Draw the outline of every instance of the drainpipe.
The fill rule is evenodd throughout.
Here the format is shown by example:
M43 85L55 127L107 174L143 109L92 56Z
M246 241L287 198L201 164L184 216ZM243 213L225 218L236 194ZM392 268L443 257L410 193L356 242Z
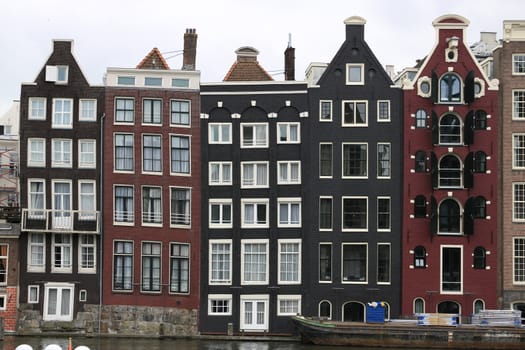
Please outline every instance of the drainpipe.
M103 167L104 142L104 120L106 115L107 114L103 113L101 118L100 125L100 155L99 159L100 165L99 193L100 213L99 240L99 296L98 319L98 334L101 335L101 323L103 283L103 273L102 275L103 267L103 197L104 172L103 174L104 166Z

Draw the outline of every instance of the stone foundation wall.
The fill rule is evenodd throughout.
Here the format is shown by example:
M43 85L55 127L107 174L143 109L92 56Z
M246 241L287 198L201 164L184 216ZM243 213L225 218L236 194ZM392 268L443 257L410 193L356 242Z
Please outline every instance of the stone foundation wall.
M136 306L103 306L101 310L101 318L99 323L99 305L84 305L83 310L78 312L74 321L44 321L39 311L32 309L32 305L26 304L21 304L19 309L18 328L18 334L62 333L97 334L100 326L101 334L108 334L130 336L170 336L185 337L198 335L198 311L172 308Z

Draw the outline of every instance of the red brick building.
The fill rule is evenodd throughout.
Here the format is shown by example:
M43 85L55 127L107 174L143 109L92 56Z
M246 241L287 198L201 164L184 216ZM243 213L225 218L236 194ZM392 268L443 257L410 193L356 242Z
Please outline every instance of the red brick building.
M444 15L433 21L436 32L436 44L418 68L415 78L404 81L404 186L402 260L402 314L409 315L420 312L456 313L467 317L481 308L492 309L497 308L497 281L498 259L497 193L498 151L498 84L488 79L470 50L465 36L469 21L458 15Z
M134 69L108 68L106 76L106 114L103 127L104 135L103 139L105 152L103 168L104 178L104 240L103 305L128 305L162 307L190 310L198 309L199 296L200 206L200 137L199 124L200 102L199 92L200 72L195 70L195 53L197 36L194 29L189 29L185 35L184 65L181 70L172 70L156 47Z

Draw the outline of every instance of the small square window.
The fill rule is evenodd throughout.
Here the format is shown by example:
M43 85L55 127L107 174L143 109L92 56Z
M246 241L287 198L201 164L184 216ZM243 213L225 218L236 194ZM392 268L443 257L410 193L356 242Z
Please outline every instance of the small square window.
M277 132L278 134L277 139L277 143L300 143L300 123L277 123Z
M232 127L231 123L209 123L208 126L208 142L211 144L232 144L231 131L231 127Z
M321 100L320 103L320 111L319 120L322 121L332 121L332 101L325 100Z
M346 79L347 85L363 85L364 83L364 76L363 72L364 70L364 64L347 64L346 67Z
M97 100L95 99L80 99L79 102L79 120L82 121L96 121L97 105Z
M388 100L381 100L377 102L377 118L378 122L387 122L391 120L390 111L390 101Z
M33 120L45 120L46 118L46 98L38 97L30 97L29 100L29 106L28 119Z
M39 303L39 286L37 285L29 285L28 288L28 303Z

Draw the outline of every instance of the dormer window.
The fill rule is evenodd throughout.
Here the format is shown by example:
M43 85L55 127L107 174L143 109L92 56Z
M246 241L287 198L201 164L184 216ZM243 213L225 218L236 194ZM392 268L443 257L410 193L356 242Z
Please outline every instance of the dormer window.
M49 82L53 82L56 84L67 84L68 82L68 66L66 65L61 65L55 66L50 65L46 66L46 81Z
M347 64L346 67L346 81L347 85L363 85L364 83L364 73L363 75L364 68L364 64Z
M439 86L440 102L461 102L461 80L456 74L452 73L446 73L440 80Z

